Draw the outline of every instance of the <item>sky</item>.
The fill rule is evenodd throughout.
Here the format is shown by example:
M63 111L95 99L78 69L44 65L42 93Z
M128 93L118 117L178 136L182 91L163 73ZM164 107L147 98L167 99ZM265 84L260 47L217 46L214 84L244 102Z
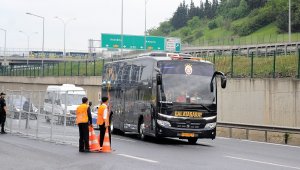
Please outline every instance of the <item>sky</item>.
M66 25L66 50L88 51L88 39L101 40L101 33L108 33L121 34L121 0L0 0L0 28L7 30L6 39L6 49L27 50L27 37L24 33L29 36L29 48L33 50L42 50L43 30L42 19L26 14L27 12L45 17L44 44L45 50L63 50L64 40L63 35L64 25L62 21L54 18L56 16L68 21ZM137 35L143 35L145 27L145 0L124 0L124 34ZM147 29L159 26L159 23L171 18L176 9L183 0L147 0ZM4 46L4 31L0 31L0 51L2 51ZM70 19L77 18L74 20Z

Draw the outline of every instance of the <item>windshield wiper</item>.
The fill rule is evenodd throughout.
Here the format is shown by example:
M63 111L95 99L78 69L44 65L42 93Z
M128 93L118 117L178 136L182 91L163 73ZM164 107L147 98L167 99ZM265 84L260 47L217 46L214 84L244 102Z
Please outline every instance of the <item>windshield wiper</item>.
M199 103L199 105L200 105L208 111L211 112L211 111L208 107L204 105Z

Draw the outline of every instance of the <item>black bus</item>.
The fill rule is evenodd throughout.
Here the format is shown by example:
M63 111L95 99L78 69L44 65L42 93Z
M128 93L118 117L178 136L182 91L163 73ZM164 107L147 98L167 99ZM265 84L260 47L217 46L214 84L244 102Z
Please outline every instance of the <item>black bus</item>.
M196 143L198 138L209 138L214 139L216 135L217 109L217 89L215 77L221 75L221 84L222 88L226 88L226 76L221 72L215 71L214 66L211 62L205 61L187 54L159 53L150 53L141 55L136 58L116 61L105 64L103 69L102 92L102 96L107 96L110 98L111 128L113 132L137 132L142 140L147 136L162 137L174 137L184 139L188 139L189 143Z

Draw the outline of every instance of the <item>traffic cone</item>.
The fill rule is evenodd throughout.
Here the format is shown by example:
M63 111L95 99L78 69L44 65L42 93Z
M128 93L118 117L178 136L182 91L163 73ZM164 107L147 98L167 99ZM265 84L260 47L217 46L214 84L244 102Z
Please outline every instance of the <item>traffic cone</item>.
M111 152L110 142L109 137L108 128L110 127L107 127L106 130L105 134L102 148L102 152Z
M92 126L89 126L89 147L90 151L100 151L100 147L99 143L97 139L97 137Z

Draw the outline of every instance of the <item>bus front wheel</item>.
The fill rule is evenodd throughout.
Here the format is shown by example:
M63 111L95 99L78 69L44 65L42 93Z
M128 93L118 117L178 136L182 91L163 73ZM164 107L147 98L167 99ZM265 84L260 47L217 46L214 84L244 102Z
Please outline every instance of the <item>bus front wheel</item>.
M198 139L199 138L188 138L189 145L190 144L196 144Z
M139 124L139 136L141 140L145 140L146 137L144 133L145 129L145 125L143 121L142 120Z

